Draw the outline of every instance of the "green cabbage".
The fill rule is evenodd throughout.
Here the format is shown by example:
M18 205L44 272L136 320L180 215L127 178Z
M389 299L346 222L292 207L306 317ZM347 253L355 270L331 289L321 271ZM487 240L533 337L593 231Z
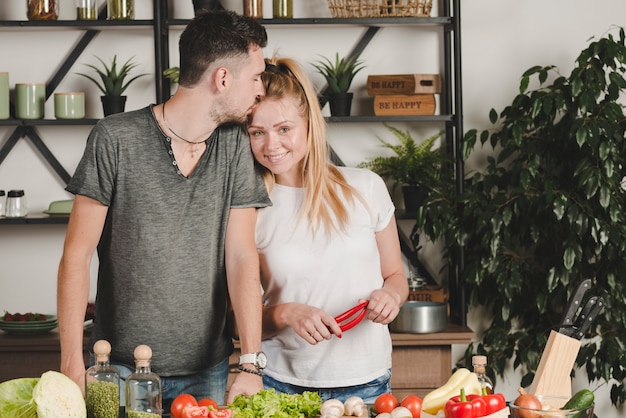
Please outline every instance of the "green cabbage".
M0 417L5 418L37 418L37 413L36 406L32 401L32 393L34 388L38 382L40 378L19 378L0 383Z
M82 392L79 386L68 377L61 373L54 371L49 371L42 374L32 393L33 401L37 407L37 414L38 418L86 418L86 406Z

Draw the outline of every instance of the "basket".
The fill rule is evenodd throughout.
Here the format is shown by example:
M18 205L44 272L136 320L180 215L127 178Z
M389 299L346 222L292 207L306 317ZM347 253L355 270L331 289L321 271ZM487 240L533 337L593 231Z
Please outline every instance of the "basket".
M380 17L429 17L432 9L432 0L328 0L329 9L333 18L357 18Z

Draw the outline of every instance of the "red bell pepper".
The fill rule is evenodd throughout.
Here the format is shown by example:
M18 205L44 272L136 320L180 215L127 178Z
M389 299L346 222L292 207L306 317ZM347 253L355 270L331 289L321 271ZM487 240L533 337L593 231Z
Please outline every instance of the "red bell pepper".
M503 394L499 393L488 394L486 389L484 386L482 389L482 397L485 401L486 405L486 410L485 415L489 415L496 412L500 411L506 407L506 400Z
M449 399L446 404L444 409L445 417L448 418L477 418L485 415L486 407L485 399L478 395L470 395L466 396L464 388L461 388L459 396L455 396Z

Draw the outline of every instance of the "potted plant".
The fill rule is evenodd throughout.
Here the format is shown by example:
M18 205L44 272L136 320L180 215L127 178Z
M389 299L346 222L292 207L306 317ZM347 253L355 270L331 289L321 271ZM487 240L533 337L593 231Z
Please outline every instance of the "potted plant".
M442 186L442 178L441 174L444 163L449 159L445 152L440 148L433 149L435 142L441 137L441 132L434 134L420 143L416 142L408 130L403 131L384 123L385 127L399 140L401 144L393 144L380 138L378 138L384 148L390 149L396 155L386 156L379 156L369 161L360 163L359 167L368 168L375 172L385 179L393 181L393 187L401 186L403 193L406 212L415 212L430 192Z
M132 58L128 59L118 70L117 65L117 57L115 54L109 66L103 60L96 56L102 65L103 69L90 64L84 64L94 70L99 77L99 80L87 74L79 73L78 74L92 81L100 90L104 94L101 98L103 105L104 115L107 116L111 114L123 112L125 107L126 97L122 95L131 83L146 74L139 74L127 80L131 72L138 64L132 62Z
M340 58L337 52L334 62L325 57L313 64L317 71L325 77L328 87L328 92L326 95L330 105L330 111L332 116L349 116L353 97L353 93L348 91L356 74L364 68L363 62L356 59L358 57Z
M626 310L626 244L626 192L623 187L626 173L626 117L622 101L626 90L626 49L624 28L616 36L610 31L602 38L593 40L580 54L570 75L560 74L553 66L534 66L522 75L518 95L499 113L492 109L489 115L493 130L469 130L464 137L464 157L469 156L478 142L493 148L484 168L463 180L464 190L458 196L432 196L418 212L416 228L431 238L444 242L448 261L458 266L457 248L462 248L465 265L461 273L470 309L478 308L487 313L488 329L471 344L459 365L464 365L473 353L487 355L491 377L502 376L510 366L522 372L521 387L527 387L531 383L551 330L559 327L566 303L575 286L584 279L592 277L594 284L587 297L598 295L605 299L605 308L595 319L579 350L576 365L584 369L590 383L600 379L611 385L611 402L619 406L626 402L626 366L623 349L626 344L625 314Z

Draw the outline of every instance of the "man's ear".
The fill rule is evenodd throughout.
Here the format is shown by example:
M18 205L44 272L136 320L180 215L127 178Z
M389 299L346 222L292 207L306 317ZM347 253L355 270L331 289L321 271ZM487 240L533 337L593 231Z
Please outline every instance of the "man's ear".
M214 71L213 79L214 83L218 91L220 91L224 89L228 86L230 77L230 73L228 69L224 67L220 67Z

